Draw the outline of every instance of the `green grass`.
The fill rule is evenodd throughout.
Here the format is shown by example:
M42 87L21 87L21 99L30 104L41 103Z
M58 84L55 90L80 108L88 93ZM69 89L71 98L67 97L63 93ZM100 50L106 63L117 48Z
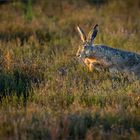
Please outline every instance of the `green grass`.
M28 140L44 140L49 139L55 140L60 139L67 140L76 140L80 139L90 140L94 139L101 140L115 140L119 139L126 140L136 140L140 138L140 81L131 75L120 74L112 74L106 71L96 72L89 72L87 68L76 59L76 52L80 43L80 39L75 29L76 24L82 26L87 33L95 23L99 24L100 30L94 43L105 44L113 47L140 53L140 42L139 44L140 32L139 18L140 10L138 4L138 0L135 3L130 0L119 1L111 0L106 3L100 5L94 1L84 1L80 0L76 1L63 0L58 5L55 1L49 2L44 0L40 1L34 1L33 5L29 5L29 21L25 16L23 4L16 2L6 5L0 5L0 94L0 139L5 140L17 139Z

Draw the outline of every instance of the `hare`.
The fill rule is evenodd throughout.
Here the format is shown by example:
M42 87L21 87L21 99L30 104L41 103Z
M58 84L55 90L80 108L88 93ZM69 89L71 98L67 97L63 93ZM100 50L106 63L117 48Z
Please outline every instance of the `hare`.
M98 32L98 24L96 24L93 29L89 32L88 36L86 36L83 30L78 25L77 27L80 37L82 41L82 44L80 45L76 55L80 60L85 63L91 72L93 69L100 70L100 68L107 69L111 72L122 72L133 73L137 76L140 77L140 55L135 53L122 50L109 47L109 46L97 44L93 44L93 42Z

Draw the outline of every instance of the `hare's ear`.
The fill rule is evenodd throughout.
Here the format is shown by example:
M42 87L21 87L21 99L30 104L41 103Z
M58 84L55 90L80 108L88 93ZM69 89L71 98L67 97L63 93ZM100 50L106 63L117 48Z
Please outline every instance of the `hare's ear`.
M86 40L86 36L83 30L81 29L83 28L81 28L78 26L76 27L79 33L81 39L84 43Z
M89 32L88 37L88 41L92 43L92 42L95 38L97 34L98 30L98 24L96 24L93 29Z

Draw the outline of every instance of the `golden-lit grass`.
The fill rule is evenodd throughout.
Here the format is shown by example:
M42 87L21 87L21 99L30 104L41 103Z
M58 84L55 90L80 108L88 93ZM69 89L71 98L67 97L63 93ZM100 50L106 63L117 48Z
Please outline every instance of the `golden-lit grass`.
M136 140L140 138L140 81L132 75L122 74L112 74L106 71L96 72L98 71L89 72L85 66L76 59L76 54L80 40L79 36L75 29L76 24L82 26L87 33L94 24L98 23L100 28L99 33L96 38L95 43L106 44L113 47L140 53L140 45L139 41L140 35L140 21L139 17L140 11L138 0L135 3L130 0L118 1L113 0L107 4L99 5L101 6L92 5L87 2L82 0L69 2L62 0L62 5L54 3L48 3L42 0L33 5L33 15L32 20L28 20L22 9L22 4L18 3L0 6L0 67L0 139L4 140L27 139L32 140L39 139L43 140L50 139L55 140L60 139L65 140L67 139L72 140L83 139L90 140L95 139L99 140L104 139L111 139L115 140L120 139Z

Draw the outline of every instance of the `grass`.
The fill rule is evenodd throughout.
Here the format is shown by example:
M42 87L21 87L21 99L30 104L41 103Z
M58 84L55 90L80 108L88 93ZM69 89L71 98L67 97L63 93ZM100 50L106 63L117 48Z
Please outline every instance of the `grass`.
M27 13L24 13L24 5L19 2L15 2L4 5L0 5L0 90L0 139L5 140L17 139L28 140L33 140L37 139L46 140L55 140L59 139L66 140L76 140L80 139L90 140L94 139L101 140L116 140L120 139L125 140L136 140L140 138L140 81L132 75L118 74L112 74L108 72L89 72L85 66L77 61L75 54L80 43L80 39L75 29L76 24L82 26L87 33L94 24L98 23L100 27L100 31L94 43L105 44L113 47L140 53L140 45L139 41L140 33L139 16L140 12L139 7L139 0L133 2L129 0L120 1L111 0L107 3L101 2L82 0L75 1L63 0L58 4L54 0L51 2L42 0L41 2L35 1L27 5Z

